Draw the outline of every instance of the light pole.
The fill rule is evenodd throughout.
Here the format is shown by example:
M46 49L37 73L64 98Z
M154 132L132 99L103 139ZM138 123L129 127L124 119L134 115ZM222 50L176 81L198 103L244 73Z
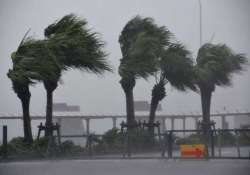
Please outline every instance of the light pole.
M199 7L200 11L199 9L200 15L200 47L202 44L202 7L201 0L199 0Z

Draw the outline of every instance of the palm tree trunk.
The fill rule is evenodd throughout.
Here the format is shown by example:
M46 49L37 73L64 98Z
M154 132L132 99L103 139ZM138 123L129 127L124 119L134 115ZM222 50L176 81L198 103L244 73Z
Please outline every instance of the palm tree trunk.
M153 97L151 99L150 111L149 118L149 123L152 124L155 122L155 116L158 105L160 100L157 99Z
M29 85L27 85L21 84L15 81L12 81L13 85L13 88L15 92L20 100L22 105L23 117L23 123L24 141L27 143L32 143L33 141L31 125L30 113L29 110L30 100L31 94L29 90Z
M155 120L156 112L159 102L166 96L165 87L164 81L160 81L159 83L155 84L155 85L152 90L152 94L151 101L149 117L149 122L147 122L151 125L154 124ZM153 136L154 132L154 128L150 128L149 126L149 131Z
M53 134L52 125L53 127L53 93L57 86L57 82L45 81L44 84L44 86L46 90L47 96L46 113L46 120L45 124L46 128L45 132L45 136L52 136Z
M45 132L45 136L52 136L52 132L53 132L51 129L53 124L52 122L53 106L53 91L47 91L47 97L46 112L46 122L45 124L46 128Z
M126 101L126 105L127 119L127 123L129 124L133 124L135 121L134 106L134 100L133 93L133 89L129 89L131 90L125 91Z
M25 93L27 94L22 96L24 97L20 98L22 104L23 116L23 123L24 137L24 141L30 144L33 142L32 131L31 126L31 122L29 109L30 103L30 93L29 91Z
M153 126L153 125L155 121L155 114L160 100L157 99L152 96L151 100L150 111L149 120L148 124L149 124L148 130L149 134L153 136L154 134L155 128L153 127L149 127L152 126Z
M126 105L127 119L127 123L129 126L134 124L136 120L135 119L134 108L134 104L133 89L135 85L135 78L133 77L125 77L127 78L122 78L120 81L120 83L124 91L126 99Z
M202 130L204 131L204 135L203 139L204 144L206 144L206 155L208 156L209 154L208 149L210 141L210 132L211 128L210 117L210 111L212 92L210 89L202 87L200 87L201 98L202 108L202 114L203 118L202 125Z
M211 126L210 128L210 109L211 103L212 91L211 91L208 89L204 88L200 88L201 96L202 109L203 123L204 124L203 129L206 131L210 130Z

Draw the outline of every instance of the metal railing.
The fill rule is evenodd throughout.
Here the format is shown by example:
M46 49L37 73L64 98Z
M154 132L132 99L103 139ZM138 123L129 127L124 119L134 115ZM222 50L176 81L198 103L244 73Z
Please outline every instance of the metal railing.
M122 132L118 130L114 133L103 135L92 134L86 135L70 135L54 136L49 139L47 150L41 150L40 158L48 158L52 152L56 150L58 153L52 155L55 157L63 157L66 155L70 157L85 158L142 158L165 158L169 159L176 158L191 158L214 159L220 158L239 159L250 159L250 129L217 129L215 130L210 130L205 134L203 130L169 130L164 133L156 134L151 134L146 130L141 130L138 132ZM15 157L9 150L7 142L7 126L3 126L3 139L0 151L0 155L3 159ZM198 152L192 156L183 156L182 149L183 145L195 146L196 145L203 145L205 149L205 153L202 157L199 152ZM61 138L61 144L57 143L57 137ZM76 143L77 138L81 143ZM74 140L72 142L68 140ZM25 156L29 158L29 155ZM52 147L56 149L51 149Z

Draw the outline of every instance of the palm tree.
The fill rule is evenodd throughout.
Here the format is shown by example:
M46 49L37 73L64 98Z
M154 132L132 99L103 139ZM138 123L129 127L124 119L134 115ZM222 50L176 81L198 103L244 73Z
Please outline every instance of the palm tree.
M179 90L184 91L188 88L195 90L195 86L193 83L193 65L191 57L189 51L186 50L185 47L180 44L170 44L168 47L162 54L158 59L158 69L159 69L154 75L156 82L152 90L152 94L150 110L149 119L149 124L151 125L154 123L155 119L155 114L159 103L166 95L165 85L168 83L172 84L171 85ZM154 129L153 128L149 128L153 133Z
M207 132L210 128L210 109L212 94L215 90L216 86L227 86L231 85L231 78L233 73L237 73L243 71L243 65L247 63L247 60L244 54L237 54L232 51L227 45L223 44L214 44L206 43L199 49L197 59L196 58L197 63L195 66L195 75L196 83L200 91L202 108L203 122L203 129Z
M25 73L21 70L16 69L18 68L13 68L12 70L10 69L7 75L11 79L12 83L12 86L14 91L17 95L20 100L21 100L23 116L23 126L24 138L24 142L29 143L29 144L33 142L32 132L31 127L31 122L29 108L31 94L29 90L29 86L31 83L31 81L24 75Z
M96 33L92 32L86 27L87 23L86 21L79 18L72 14L70 14L50 25L45 30L45 40L35 40L29 37L25 42L25 44L19 52L19 56L27 58L22 61L22 67L32 80L37 81L42 81L46 90L47 94L46 117L46 129L45 136L52 136L52 129L53 97L53 91L57 88L62 72L72 68L76 68L81 70L98 74L102 74L106 71L112 71L106 59L106 54L102 50L104 44L101 42Z
M31 38L28 38L25 42L24 46L20 49L20 55L21 55L27 59L23 59L21 63L23 70L25 70L26 74L31 79L34 81L39 81L45 83L57 83L60 78L62 69L59 63L57 62L54 54L49 47L49 43L48 40L35 40ZM51 115L50 119L46 114L46 118L47 124L48 122L47 128L51 128L52 126L52 114ZM52 94L50 90L50 88L47 92L47 103L51 103L50 107L51 106L52 106L52 101L48 100L50 98L52 98ZM52 134L52 130L48 129L46 131L46 136ZM52 108L51 109L50 108L51 112L52 113ZM48 108L47 111L48 113Z
M84 71L91 72L97 74L102 74L106 71L112 71L106 59L106 55L103 49L104 44L98 37L97 33L90 31L87 27L87 21L79 18L72 14L65 16L61 19L50 25L46 28L44 33L47 41L47 47L51 52L54 57L55 62L59 65L58 67L60 68L57 75L59 75L54 79L46 79L43 81L47 94L46 119L46 128L51 128L52 124L52 117L53 91L57 88L59 80L61 76L61 71L67 70L71 68L76 68ZM51 130L47 129L46 135L52 135Z
M121 47L122 57L121 62L119 68L119 73L121 77L120 83L122 87L125 94L126 100L127 122L130 125L135 122L134 108L133 89L136 83L136 78L146 78L154 73L157 69L156 60L164 49L169 43L169 41L171 34L165 27L158 27L154 22L153 18L143 18L139 16L136 16L127 23L120 34L119 41Z
M27 31L17 49L17 51L12 53L11 56L13 64L13 68L8 71L7 76L11 79L12 85L14 91L17 95L20 100L22 105L23 119L24 142L31 144L33 141L31 125L30 113L29 109L30 103L31 94L29 88L30 84L32 84L35 82L32 82L23 68L21 63L23 59L26 59L23 57L19 56L19 52L21 51L24 44L25 39L29 31Z

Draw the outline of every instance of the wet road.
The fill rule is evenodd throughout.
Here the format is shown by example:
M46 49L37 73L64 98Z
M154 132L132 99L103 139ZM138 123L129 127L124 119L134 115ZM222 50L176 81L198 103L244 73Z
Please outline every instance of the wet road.
M144 160L138 159L136 160L63 160L22 162L0 163L0 175L86 175L153 175L250 175L250 160L208 160L210 161L202 160L156 160L158 159L150 160Z

